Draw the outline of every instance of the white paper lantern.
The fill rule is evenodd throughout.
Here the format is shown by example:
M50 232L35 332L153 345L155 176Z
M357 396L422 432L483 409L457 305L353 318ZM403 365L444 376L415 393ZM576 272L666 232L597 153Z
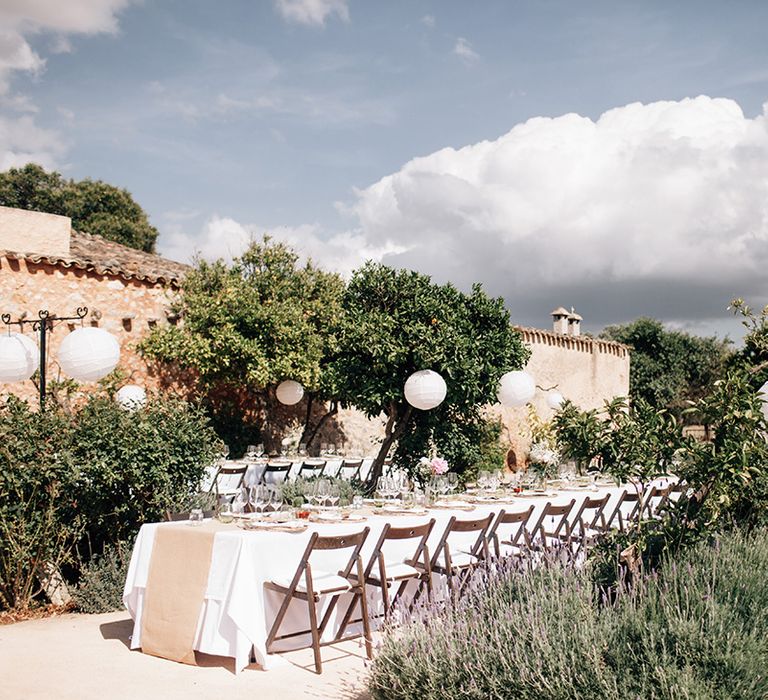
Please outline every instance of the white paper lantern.
M116 397L118 404L123 408L130 411L142 408L146 403L147 398L145 389L137 385L130 384L122 387L117 392Z
M768 420L768 382L767 380L758 391L762 401L762 412L767 422Z
M498 400L503 406L510 407L522 407L534 397L536 388L534 379L527 373L523 371L512 371L504 374L500 379L497 394Z
M429 410L435 408L445 399L447 392L447 384L440 374L431 370L420 370L411 375L406 382L404 388L405 397L409 404L420 410Z
M0 383L23 381L30 378L39 366L39 348L28 336L18 333L0 335Z
M293 380L286 380L277 385L276 393L278 400L285 405L294 405L301 401L304 395L304 389L301 384Z
M547 404L550 408L554 410L558 410L564 401L564 397L560 392L554 391L549 391L547 395Z
M104 377L114 370L120 360L120 348L117 339L105 330L95 327L84 327L75 330L65 337L59 349L58 360L63 371L77 381L88 382L94 382Z

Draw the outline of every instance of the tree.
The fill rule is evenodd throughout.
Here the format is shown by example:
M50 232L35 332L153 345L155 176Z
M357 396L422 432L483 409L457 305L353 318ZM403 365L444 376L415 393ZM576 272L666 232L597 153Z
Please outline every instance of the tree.
M505 371L522 368L530 354L512 326L502 299L490 299L478 284L467 295L449 284L437 285L427 275L405 270L395 270L379 264L368 263L354 273L343 296L343 313L338 334L338 346L327 366L327 387L342 403L355 406L371 417L386 415L385 435L371 471L371 483L381 474L384 460L393 445L397 443L396 461L400 466L411 467L434 445L460 469L468 464L486 426L481 414L481 407L494 402L498 380ZM431 369L441 374L448 384L446 400L431 412L414 409L404 400L403 385L412 373L423 369Z
M729 354L730 341L711 337L705 338L678 331L667 331L661 322L651 318L640 318L628 324L609 326L601 333L601 337L630 345L632 349L630 369L630 396L633 400L643 399L655 408L667 408L679 416L690 401L695 401L704 395L723 371Z
M0 205L67 216L71 218L74 229L102 236L106 239L148 252L153 252L158 234L157 229L150 225L146 213L126 189L122 189L98 180L86 179L79 181L65 179L57 172L47 172L39 166L31 163L21 168L12 168L0 174Z
M298 266L298 256L287 246L265 237L255 242L229 266L222 260L211 263L199 261L195 270L186 276L176 310L183 318L183 324L155 330L142 344L142 350L150 357L195 373L201 393L206 396L218 418L232 423L230 430L244 420L255 425L267 445L274 446L287 419L296 417L297 408L287 412L276 400L274 390L277 383L287 378L301 382L309 393L306 420L308 424L315 396L328 396L323 379L323 363L336 345L335 325L341 312L342 279L336 274L322 271L310 263Z

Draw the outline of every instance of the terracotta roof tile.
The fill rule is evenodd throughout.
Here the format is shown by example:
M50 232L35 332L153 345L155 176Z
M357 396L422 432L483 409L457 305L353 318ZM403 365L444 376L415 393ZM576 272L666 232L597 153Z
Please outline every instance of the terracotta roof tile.
M157 255L144 252L107 240L100 236L71 230L70 254L66 256L35 254L5 251L6 257L26 259L36 263L45 263L57 266L70 267L92 271L100 275L108 275L174 286L179 286L186 273L192 268L188 265L170 260Z

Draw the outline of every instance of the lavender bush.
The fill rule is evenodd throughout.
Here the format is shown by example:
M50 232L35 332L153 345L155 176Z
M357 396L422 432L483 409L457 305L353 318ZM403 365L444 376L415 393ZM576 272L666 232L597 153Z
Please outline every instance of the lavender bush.
M768 532L760 531L751 535L729 534L711 544L695 546L677 565L667 561L657 574L622 592L612 605L598 598L587 574L555 563L532 570L507 568L485 572L465 598L454 608L427 610L386 634L371 669L369 689L376 700L525 698L548 699L723 698L768 698L768 586L763 573L768 565Z

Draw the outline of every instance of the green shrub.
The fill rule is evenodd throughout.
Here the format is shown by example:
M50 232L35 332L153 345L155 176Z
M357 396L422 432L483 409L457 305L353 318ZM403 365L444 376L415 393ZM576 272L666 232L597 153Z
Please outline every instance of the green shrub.
M51 405L42 413L33 410L24 402L12 397L0 409L0 609L27 607L42 595L46 574L62 568L69 582L75 581L78 571L74 552L78 544L89 543L88 551L101 552L105 545L131 537L142 523L162 518L167 508L198 489L204 468L215 460L217 439L200 408L177 400L154 399L142 410L128 412L106 397L95 397L72 416Z
M620 594L614 604L597 598L587 573L552 564L533 569L508 569L487 574L456 607L444 611L433 609L386 635L372 666L368 685L374 698L392 700L411 698L436 699L536 698L617 700L628 698L754 699L768 697L768 638L768 584L763 573L768 565L768 533L763 530L747 535L735 532L693 547L677 563L667 559L657 573Z
M122 595L131 558L132 542L118 542L106 545L102 554L95 556L83 565L79 582L73 593L73 599L78 610L85 613L105 613L123 609Z

